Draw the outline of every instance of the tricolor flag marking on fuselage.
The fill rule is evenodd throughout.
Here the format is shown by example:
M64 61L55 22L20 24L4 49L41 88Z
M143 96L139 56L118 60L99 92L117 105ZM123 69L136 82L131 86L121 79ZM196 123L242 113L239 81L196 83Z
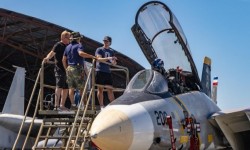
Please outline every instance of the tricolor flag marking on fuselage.
M218 84L218 77L214 77L213 82L213 86L217 86Z

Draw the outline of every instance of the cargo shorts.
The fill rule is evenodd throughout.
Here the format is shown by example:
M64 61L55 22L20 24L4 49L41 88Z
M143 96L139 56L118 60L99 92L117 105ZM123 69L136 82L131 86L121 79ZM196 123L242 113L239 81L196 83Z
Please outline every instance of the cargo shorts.
M85 84L84 75L84 70L83 66L68 66L66 70L67 75L67 79L68 87L71 88L82 90L83 89Z

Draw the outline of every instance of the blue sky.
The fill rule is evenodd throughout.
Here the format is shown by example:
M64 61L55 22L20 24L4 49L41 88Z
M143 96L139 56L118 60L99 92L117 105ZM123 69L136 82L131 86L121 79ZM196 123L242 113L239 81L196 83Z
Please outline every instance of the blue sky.
M180 23L187 38L199 74L201 74L204 55L212 58L212 76L219 76L218 97L218 105L222 110L235 108L250 107L250 45L249 47L250 39L250 0L212 0L208 1L186 0L162 0L174 13ZM144 4L148 0L73 0L69 1L55 0L50 1L40 0L27 0L23 1L17 0L0 0L0 7L44 20L80 32L84 35L97 41L102 42L102 38L106 35L110 35L113 39L112 48L128 56L137 61L146 68L151 68L132 35L131 28L134 23L135 15L140 6Z

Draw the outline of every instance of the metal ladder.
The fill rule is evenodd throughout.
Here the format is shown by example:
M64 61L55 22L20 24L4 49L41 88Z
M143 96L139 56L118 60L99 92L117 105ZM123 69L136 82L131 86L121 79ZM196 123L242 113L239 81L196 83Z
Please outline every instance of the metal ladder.
M44 119L39 131L37 138L33 147L34 150L45 149L49 150L50 149L88 149L88 132L92 122L94 118L90 114L85 117L80 117L81 115L76 119L74 119L75 114L74 116L73 114L69 119L67 115L64 115L64 117L56 118L52 118ZM74 121L77 120L76 122Z
M34 98L35 93L38 86L40 86L36 102L35 110L28 130L29 130L22 145L22 149L26 149L26 145L30 136L31 131L36 118L37 113L44 116L43 120L41 124L40 128L32 149L71 149L90 149L88 146L90 141L89 132L91 126L94 119L96 115L95 96L95 87L99 85L95 85L94 66L93 64L88 74L86 82L90 81L90 75L91 79L92 86L87 99L85 106L88 106L91 98L92 98L92 103L91 107L84 107L83 111L79 106L78 111L71 111L67 113L60 113L56 111L50 110L44 110L44 104L43 106L44 98L44 88L55 88L55 86L48 85L44 84L44 63L43 61L41 67L39 70L32 93L29 100L23 120L16 139L13 145L12 150L17 149L17 143L19 143L20 137L22 133L23 128L27 120L27 116L30 109L31 103ZM111 69L114 71L121 71L125 72L126 76L126 86L129 80L129 73L128 68L117 65L111 65L119 69ZM85 85L79 105L81 107L83 102L83 98L87 95L87 83ZM117 88L113 90L119 92L124 91L124 89ZM53 139L57 140L54 145L49 145ZM61 142L61 145L57 146L57 142ZM57 129L58 134L55 133ZM91 63L94 64L95 60ZM59 128L62 131L58 131ZM40 109L38 108L40 104Z
M63 118L44 119L39 131L36 141L34 145L33 149L67 149L65 150L72 149L84 149L88 139L88 134L93 120L95 116L95 112L93 113L87 112L88 107L84 107L84 110L81 110L81 107L78 107L77 111L75 111L71 118L66 118L69 117ZM83 100L87 92L87 84L85 84L85 85L79 105L80 106L82 106ZM63 132L57 135L51 132L52 131L56 129L60 129L60 127L63 131ZM48 145L49 138L50 139L55 139L57 140L54 145ZM88 106L90 101L91 95L91 94L87 96L87 101L85 105L86 106ZM90 79L90 75L92 74L92 69L94 68L91 68L86 81L87 83ZM38 145L38 141L41 141L42 139L43 141L42 145ZM93 91L94 87L92 87L89 93L93 93ZM59 141L63 144L57 146L57 144ZM43 131L47 131L48 132L43 132Z

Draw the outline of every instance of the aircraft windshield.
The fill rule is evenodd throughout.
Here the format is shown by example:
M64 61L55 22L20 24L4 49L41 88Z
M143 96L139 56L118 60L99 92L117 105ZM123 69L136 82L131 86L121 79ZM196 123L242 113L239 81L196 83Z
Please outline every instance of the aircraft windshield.
M151 72L149 70L145 70L147 71L144 71L138 74L134 80L132 81L135 81L131 83L133 83L131 87L133 89L143 89L145 86L149 81L151 77Z
M154 70L154 75L148 87L147 86L147 91L149 91L151 93L162 93L168 91L168 85L166 79L164 79L164 78L159 72L155 71Z
M133 78L130 82L126 90L126 92L135 91L142 91L146 90L151 93L160 93L167 92L168 90L168 85L166 80L159 72L151 70L144 70L139 72L133 77Z
M141 8L138 12L136 21L150 42L155 52L156 57L162 59L164 62L164 67L167 71L171 68L176 68L178 66L184 70L192 72L191 65L181 43L179 38L177 37L176 32L178 29L178 33L181 37L182 43L183 41L186 47L190 54L189 47L185 36L175 16L171 13L169 9L159 3L151 3Z

